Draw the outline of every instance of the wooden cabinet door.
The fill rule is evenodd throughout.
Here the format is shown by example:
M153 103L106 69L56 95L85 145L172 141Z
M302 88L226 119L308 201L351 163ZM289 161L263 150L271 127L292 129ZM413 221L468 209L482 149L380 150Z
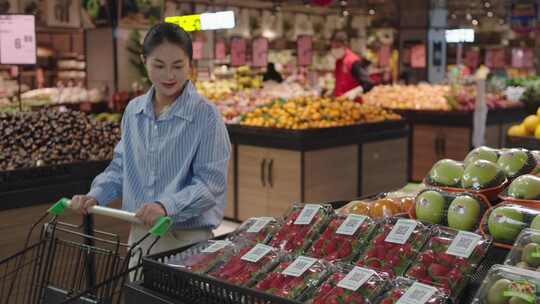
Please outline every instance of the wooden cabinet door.
M441 156L437 160L444 158L449 158L455 160L463 160L471 149L471 129L464 127L441 127L440 130L440 135L443 139L441 142L441 149L442 151Z
M227 182L227 191L226 204L224 212L224 215L226 218L235 220L235 192L234 194L235 188L235 178L234 174L235 166L235 160L234 153L235 149L233 147L230 160L228 165Z
M501 140L501 147L503 148L507 148L508 146L507 137L508 131L510 127L516 124L519 124L519 122L515 123L511 123L501 124L500 136Z
M426 125L415 125L412 134L412 174L411 179L414 181L421 181L432 166L438 159L440 153L437 151L438 129L432 126Z
M485 137L485 145L489 147L496 148L502 148L501 144L502 144L500 136L501 131L500 130L501 126L497 124L498 125L494 125L486 126Z
M243 145L238 145L238 196L237 200L238 204L238 219L242 221L255 216L269 216L267 207L268 197L268 192L265 179L266 164L265 161L267 153L267 149L253 146Z
M361 174L362 190L361 196L369 195L400 188L407 184L408 176L407 164L408 160L408 138L395 139L362 144L362 170Z
M267 157L268 163L267 177L268 183L268 211L267 215L277 217L282 216L290 207L294 202L300 202L302 189L301 180L301 152L277 149L268 149Z

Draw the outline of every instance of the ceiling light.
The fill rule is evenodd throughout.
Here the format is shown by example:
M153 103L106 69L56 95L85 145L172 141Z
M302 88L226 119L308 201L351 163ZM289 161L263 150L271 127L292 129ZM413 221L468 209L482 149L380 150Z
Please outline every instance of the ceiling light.
M491 18L494 16L493 12L489 11L488 10L487 15L490 19Z
M370 9L369 11L369 15L375 15L376 12L375 9Z
M477 21L479 20L474 19L473 21L472 19L472 24L475 26L477 26L479 22Z
M349 12L346 10L345 9L342 13L342 15L346 17L347 16L349 15Z
M490 2L485 2L484 4L485 8L490 8L491 6Z
M468 20L472 20L472 15L469 13L467 13L466 18Z

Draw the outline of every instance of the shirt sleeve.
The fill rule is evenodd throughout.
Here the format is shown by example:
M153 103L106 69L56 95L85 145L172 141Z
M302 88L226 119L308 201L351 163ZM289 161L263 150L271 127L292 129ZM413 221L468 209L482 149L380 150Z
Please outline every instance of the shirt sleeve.
M223 121L219 115L211 111L211 116L206 120L208 123L201 137L197 152L191 165L193 174L191 180L186 187L176 193L165 195L158 200L164 206L168 216L171 216L175 222L184 222L200 215L206 211L218 205L223 209L225 206L225 196L227 185L227 168L231 150L230 142L227 130Z
M352 71L351 71L353 76L362 87L364 92L367 92L372 89L374 85L368 75L367 70L363 67L362 62L359 60L352 64Z
M94 179L91 185L91 188L87 195L93 197L98 201L99 205L107 205L114 199L122 196L123 176L123 159L124 149L123 140L126 116L124 115L122 122L122 137L115 147L112 161L110 163L106 169Z

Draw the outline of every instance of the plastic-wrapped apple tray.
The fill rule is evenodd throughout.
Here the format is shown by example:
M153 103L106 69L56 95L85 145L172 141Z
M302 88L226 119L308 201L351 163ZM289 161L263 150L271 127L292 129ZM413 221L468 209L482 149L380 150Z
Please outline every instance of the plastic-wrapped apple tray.
M488 201L492 202L496 202L499 198L499 194L507 187L509 183L508 179L505 179L505 181L499 185L494 187L477 190L468 189L462 188L450 187L438 186L429 184L425 178L422 182L427 186L440 189L449 192L456 192L458 193L463 192L467 192L475 194L484 196Z
M166 300L172 298L182 303L213 303L217 304L228 303L256 304L263 303L290 304L299 304L300 302L279 297L249 288L240 286L236 286L221 280L216 279L204 274L197 274L185 269L167 266L165 261L171 257L190 249L192 245L149 256L143 258L142 266L144 279L140 284L151 292L153 301L163 296L163 303L170 303ZM476 292L482 283L489 269L496 264L502 264L509 251L502 248L492 247L471 277L469 283L462 294L459 303L471 303ZM352 200L338 201L330 203L336 210ZM139 302L133 304L148 303L142 294ZM216 239L225 239L228 235L224 235ZM354 199L367 199L367 197Z
M525 206L509 202L504 202L492 207L484 213L480 223L480 231L482 235L490 235L488 224L488 220L491 213L494 209L499 208L505 206L512 206L520 209L524 212L524 216L523 229L528 228L531 223L535 215L540 215L540 209L535 207ZM504 241L493 238L493 245L502 248L510 250L513 246L515 240L511 241Z

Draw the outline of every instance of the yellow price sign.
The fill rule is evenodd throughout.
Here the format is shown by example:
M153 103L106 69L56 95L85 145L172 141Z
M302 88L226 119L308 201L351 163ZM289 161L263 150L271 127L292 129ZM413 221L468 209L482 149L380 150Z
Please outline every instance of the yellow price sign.
M186 31L190 32L193 31L200 31L201 29L200 14L195 14L197 15L176 16L172 17L167 17L165 18L165 22L176 24Z

